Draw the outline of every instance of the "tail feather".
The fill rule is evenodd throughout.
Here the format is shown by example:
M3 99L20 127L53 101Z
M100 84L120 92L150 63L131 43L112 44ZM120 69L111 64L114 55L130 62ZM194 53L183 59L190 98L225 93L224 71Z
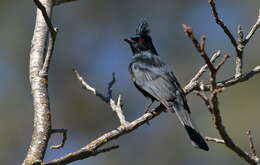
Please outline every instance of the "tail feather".
M192 142L193 146L194 146L207 151L209 150L209 148L203 137L200 134L194 123L193 123L189 112L182 107L184 106L182 106L176 102L173 105L173 109L177 116L180 121L185 128Z
M203 138L196 130L191 127L187 125L184 125L185 128L192 142L192 143L195 147L199 147L199 148L204 150L207 151L209 150L209 148L207 144Z

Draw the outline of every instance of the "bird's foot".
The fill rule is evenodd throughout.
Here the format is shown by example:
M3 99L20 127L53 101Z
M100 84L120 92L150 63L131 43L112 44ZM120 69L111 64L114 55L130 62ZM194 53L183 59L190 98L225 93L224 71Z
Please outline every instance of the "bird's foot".
M151 109L146 109L144 112L144 114L148 113L152 113L154 111Z

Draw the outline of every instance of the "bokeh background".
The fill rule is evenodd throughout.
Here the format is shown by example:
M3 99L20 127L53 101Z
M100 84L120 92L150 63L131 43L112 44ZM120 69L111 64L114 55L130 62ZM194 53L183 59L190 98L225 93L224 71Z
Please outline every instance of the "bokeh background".
M71 151L75 151L97 137L119 125L116 115L110 110L109 106L93 95L83 90L72 72L72 68L76 68L89 83L101 91L106 91L107 82L111 80L111 74L115 71L117 81L114 87L114 94L115 98L119 93L123 95L124 111L129 121L133 120L143 114L144 108L149 102L137 91L129 80L127 67L132 55L130 49L123 39L133 34L140 18L147 18L150 24L155 45L162 58L170 64L183 87L204 63L189 40L183 32L181 25L185 23L193 27L196 36L207 35L206 47L209 55L219 50L232 56L223 68L218 76L219 80L234 75L234 58L235 52L227 37L215 22L211 15L210 7L206 0L134 0L130 1L118 0L83 0L55 7L53 14L53 24L58 26L60 30L57 38L55 50L50 69L49 86L53 128L68 128L68 139L64 148L57 150L48 149L45 160L51 160ZM28 74L30 44L35 21L35 7L32 1L24 0L17 1L11 0L0 0L0 7L0 105L0 165L20 164L25 156L31 138L33 113ZM216 165L220 164L229 165L242 165L246 163L225 147L219 144L209 143L211 150L207 152L201 151L192 147L186 134L174 114L166 113L151 121L151 126L145 125L132 132L110 143L119 144L120 148L111 152L73 163L73 165L83 165L87 164L98 165L109 164L118 165L122 164L129 165L149 164L154 165L160 164L167 165L173 164ZM257 149L260 151L260 130L259 119L260 111L259 107L260 89L259 85L260 75L249 81L229 88L220 95L220 106L226 128L234 140L242 147L247 150L249 149L248 140L245 133L248 129L252 129ZM236 34L237 25L241 24L246 32L255 23L260 5L259 0L246 1L242 0L218 0L217 5L220 15L234 34ZM193 113L193 117L204 136L218 137L210 116L203 102L194 94L188 95L188 101ZM259 29L245 50L244 71L248 71L260 63L260 34ZM60 143L60 135L53 135L50 141L50 145Z

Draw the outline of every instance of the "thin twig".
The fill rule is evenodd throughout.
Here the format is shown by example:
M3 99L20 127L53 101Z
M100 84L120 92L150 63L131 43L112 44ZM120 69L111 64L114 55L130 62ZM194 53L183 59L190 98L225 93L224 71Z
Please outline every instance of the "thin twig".
M83 89L87 90L87 91L91 92L95 95L101 98L104 102L108 102L107 97L100 93L101 92L96 91L96 89L87 84L82 77L81 77L76 69L73 69L73 72L76 74L77 78L81 84Z
M193 34L192 29L192 28L184 24L183 25L183 29L184 31L191 40L192 40L193 44L197 50L203 58L204 59L206 64L207 64L209 69L211 70L215 70L215 68L213 64L211 62L208 56L205 51L205 43L206 37L204 36L201 37L201 41L199 43L198 41Z
M65 3L77 1L78 0L52 0L53 2L54 7L55 6L60 5Z
M117 115L121 124L124 125L128 124L128 122L125 117L122 110L121 98L120 94L117 101L117 103L112 97L112 87L116 81L114 72L112 75L112 80L108 83L107 96L106 96L99 92L93 87L90 86L80 75L76 69L73 69L74 73L75 73L77 78L81 84L84 89L88 91L90 91L95 95L101 98L104 102L109 103L111 108Z
M217 72L226 61L230 56L226 55L225 55L221 62L216 66L216 67Z
M121 124L123 125L127 125L129 123L126 119L124 115L122 110L121 95L120 96L119 94L118 99L116 104L115 102L111 97L110 102L111 109L115 112L116 112L117 115Z
M225 144L225 141L221 139L209 137L205 137L205 140L208 141L222 144Z
M48 74L50 64L54 49L56 39L57 31L58 32L57 28L55 28L55 32L56 32L54 35L50 35L49 38L48 44L48 48L44 61L42 68L39 73L40 76L47 76Z
M208 67L208 65L206 64L202 66L195 76L191 79L189 83L185 86L184 90L187 94L187 91L191 91L190 92L194 90L192 89L198 87L199 83L198 81L203 74L207 71ZM218 51L212 55L212 56L210 60L213 64L217 58L220 57L221 53L220 50Z
M218 87L216 88L230 87L237 84L248 81L249 80L259 73L260 73L260 65L255 67L250 71L241 75L242 76L235 78L237 77L232 77L222 81L217 82L216 86ZM195 84L195 86L190 86L186 85L184 88L185 90L185 94L188 94L195 90L200 91L208 91L210 90L210 86L209 84L205 84L202 89L199 84Z
M61 133L63 137L62 138L62 143L57 145L51 146L51 149L59 149L64 147L67 137L67 129L52 129L51 134L57 133Z
M224 23L219 17L219 15L217 11L215 1L213 0L209 0L210 5L212 10L212 13L214 17L216 22L223 30L229 38L234 47L237 47L237 43L236 40L228 28Z
M249 141L250 148L251 152L251 154L254 158L258 158L258 156L253 142L253 138L251 132L251 130L248 130L246 134L247 134Z
M112 97L112 88L116 81L115 77L115 73L113 71L112 75L112 79L108 84L107 91L107 95L108 99L111 99Z
M209 100L203 91L199 91L195 93L204 101L204 102L207 107L210 111L211 115L213 113L211 107L212 106Z
M213 15L217 24L221 27L230 40L236 51L236 65L235 72L236 70L235 77L240 77L242 75L243 61L243 54L244 46L237 41L228 28L220 18L219 19L218 13L216 7L215 0L209 0L210 5L212 10ZM238 28L238 33L242 34L240 33L242 32L241 28Z
M246 45L251 38L255 33L256 31L260 26L260 8L259 11L257 12L259 12L257 21L256 22L252 27L250 31L245 38L245 41L244 39L243 44Z

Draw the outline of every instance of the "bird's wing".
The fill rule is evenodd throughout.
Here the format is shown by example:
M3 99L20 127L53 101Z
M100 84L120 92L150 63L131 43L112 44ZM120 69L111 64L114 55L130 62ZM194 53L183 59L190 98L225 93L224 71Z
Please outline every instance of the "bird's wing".
M184 109L185 109L189 112L190 112L187 104L185 96L182 89L180 85L175 77L172 72L170 72L167 66L163 63L162 62L160 66L156 65L152 65L150 62L149 66L147 63L136 62L131 65L131 72L133 81L135 82L137 86L150 94L167 107L173 106L168 103L170 102L174 102L175 99L176 101L176 97L179 97L178 102L183 105Z
M154 97L166 107L167 109L175 111L179 119L183 125L188 125L193 127L194 126L192 122L190 116L189 111L190 110L185 108L185 104L186 98L184 101L185 96L183 96L181 88L173 74L169 72L167 66L161 66L153 67L153 65L148 65L144 63L140 63L136 62L132 66L133 81L135 82L137 86L150 94Z

